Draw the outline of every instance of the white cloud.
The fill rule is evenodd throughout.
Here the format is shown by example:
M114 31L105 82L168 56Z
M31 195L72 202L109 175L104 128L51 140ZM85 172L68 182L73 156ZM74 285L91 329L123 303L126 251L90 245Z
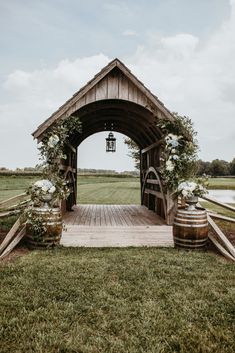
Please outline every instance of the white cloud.
M117 13L125 13L129 12L129 8L125 1L118 1L118 3L111 2L107 2L103 4L103 6L104 10Z
M17 70L10 74L1 88L5 98L0 105L0 142L2 151L8 150L8 153L1 153L0 158L0 166L5 166L12 167L30 165L37 163L37 151L35 145L33 145L31 134L37 127L83 85L89 80L104 66L111 60L105 56L100 54L86 58L79 58L73 61L67 59L60 62L55 68L38 70L30 72L26 72Z
M135 30L129 29L127 29L123 31L122 35L125 36L130 36L128 37L132 36L136 36L137 34Z
M174 36L163 38L151 35L146 45L139 47L134 56L129 59L131 69L165 104L169 108L182 114L189 115L195 123L201 147L201 156L206 159L222 158L231 160L235 155L235 83L235 43L234 39L235 27L235 3L233 2L230 19L222 25L220 29L204 42L189 34L178 34Z
M201 156L205 159L223 158L228 160L234 158L235 144L235 48L234 34L235 30L235 0L231 4L231 17L211 37L204 41L188 33L180 33L172 36L164 37L157 34L150 34L145 44L138 47L135 53L123 60L128 67L162 100L169 109L191 117L199 133L199 139L201 147ZM13 72L9 75L1 88L2 93L2 105L0 102L0 136L1 150L9 150L7 154L1 153L0 165L11 166L22 166L36 163L36 148L32 145L31 132L67 99L112 59L102 54L71 60L67 59L60 61L56 67L28 72L18 70ZM14 141L14 148L12 151L12 141Z

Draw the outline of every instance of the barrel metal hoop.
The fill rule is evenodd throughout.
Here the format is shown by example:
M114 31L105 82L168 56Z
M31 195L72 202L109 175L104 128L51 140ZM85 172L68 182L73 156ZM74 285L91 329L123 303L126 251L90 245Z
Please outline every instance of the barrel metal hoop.
M205 214L207 213L203 210L204 211L200 211L196 210L196 212L183 210L178 210L177 213L182 214L186 214L193 215L191 214L200 215Z
M193 227L199 228L208 226L208 223L200 224L193 224L189 225L191 224L185 224L176 222L172 223L177 226L186 227L195 228Z
M175 217L175 220L179 221L194 222L204 222L208 220L204 218L205 219L191 219L183 218L185 219L181 218Z
M207 243L205 241L205 244L189 244L177 243L176 241L175 245L178 246L186 248L190 248L194 249L199 248L205 247L203 246Z
M45 223L47 225L62 225L62 222L61 221L55 222L53 222L49 221L51 222L43 221L43 225Z
M196 219L202 219L202 217L203 216L204 216L203 218L206 219L207 219L207 215L203 214L205 215L194 215L182 214L177 213L177 217L183 217L187 219L193 219L191 218Z
M187 239L179 238L174 236L174 240L176 240L176 242L181 242L179 243L183 242L192 244L196 243L194 244L199 243L203 243L207 241L207 237L206 239Z

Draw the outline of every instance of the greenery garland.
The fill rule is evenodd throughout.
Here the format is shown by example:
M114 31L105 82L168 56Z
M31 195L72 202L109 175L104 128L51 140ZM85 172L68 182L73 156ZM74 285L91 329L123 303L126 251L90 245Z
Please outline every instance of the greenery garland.
M66 159L65 148L66 144L69 143L69 139L73 133L81 133L81 123L78 117L71 116L62 122L58 122L45 133L43 138L38 147L40 154L40 159L41 163L39 166L43 171L43 179L36 182L28 188L27 193L30 195L31 201L21 216L21 221L30 223L30 226L35 238L38 239L46 230L45 219L44 221L33 214L33 208L40 205L44 196L47 195L51 195L52 201L52 206L54 205L59 206L59 201L67 198L69 194L69 191L66 180L60 170L61 159Z
M160 159L160 172L165 185L169 188L171 192L176 192L180 183L184 180L194 178L197 167L197 158L198 144L196 138L197 133L194 130L192 120L185 116L181 116L177 113L172 113L174 117L174 120L159 120L157 125L162 131L164 135L165 148L162 152Z
M47 180L51 182L55 188L55 190L53 193L53 198L59 200L68 198L69 191L64 178L60 170L60 165L61 159L67 159L67 155L65 153L65 147L68 142L71 135L77 132L80 133L81 131L81 123L78 117L71 116L65 120L56 124L44 134L44 136L41 142L38 147L40 154L40 160L41 162L40 167L43 171L43 178L45 183ZM37 188L34 184L29 190L34 202L40 200L40 191L38 194L39 197L37 197Z

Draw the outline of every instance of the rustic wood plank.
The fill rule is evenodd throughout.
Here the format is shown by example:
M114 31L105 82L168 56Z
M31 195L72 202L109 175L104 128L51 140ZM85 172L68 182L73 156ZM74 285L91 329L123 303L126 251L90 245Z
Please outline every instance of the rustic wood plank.
M137 87L134 85L130 83L129 86L129 100L136 103L138 102L138 100Z
M209 215L213 218L218 218L216 219L227 221L233 223L235 223L235 218L227 217L228 216L223 216L219 214L212 212L208 212L208 216Z
M0 255L3 252L8 245L13 239L17 231L21 226L20 218L18 218L12 227L7 234L0 246Z
M24 226L11 242L5 249L0 256L0 259L2 259L8 255L16 246L25 235L26 233L26 227L24 224Z
M111 73L108 77L108 85L107 89L108 93L108 99L118 99L119 93L119 77L117 75L113 75Z
M143 154L153 149L154 148L158 147L159 146L164 143L164 139L160 139L162 140L159 140L145 148L141 150L142 155Z
M211 197L207 196L203 196L200 198L204 198L203 199L211 202L217 205L230 210L235 212L235 208L227 204L221 202Z
M19 202L25 199L28 195L26 193L22 193L16 196L14 196L6 200L1 201L0 204L0 208L7 207L10 205L12 205L13 202L17 202L17 201Z
M233 246L225 235L217 225L208 214L208 221L210 225L214 231L217 235L220 240L233 257L235 258L235 250L234 246Z
M160 218L155 212L148 210L145 206L133 205L77 205L73 207L74 212L67 212L64 217L64 220L67 225L77 225L102 226L125 226L146 225L150 225L165 224L163 219Z
M117 227L103 227L69 226L68 231L63 233L61 241L61 245L66 246L74 246L97 247L113 247L140 246L173 247L173 243L172 226L151 226Z
M98 100L107 99L108 94L107 93L107 87L108 81L106 77L105 79L103 79L97 84L96 89L96 100Z
M88 104L94 102L96 99L96 89L94 86L91 90L86 93L85 98L86 104Z
M128 90L128 81L124 75L122 75L124 74L120 75L119 80L119 99L128 100L128 95L129 97Z
M147 178L146 183L152 184L159 185L159 181L156 179L148 179Z
M234 261L235 263L235 257L234 257L219 243L213 234L209 233L208 237L216 247L221 253L224 256L228 259Z
M162 193L158 191L147 188L146 187L144 192L147 194L151 194L156 196L161 199L165 198L164 197Z

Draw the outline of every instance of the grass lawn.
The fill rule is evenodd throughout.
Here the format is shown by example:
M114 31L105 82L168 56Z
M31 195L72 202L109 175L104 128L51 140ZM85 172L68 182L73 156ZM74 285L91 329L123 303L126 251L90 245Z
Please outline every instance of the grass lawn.
M116 249L71 249L67 248L41 252L35 251L10 263L1 265L0 278L1 282L0 299L0 331L1 353L32 352L53 353L57 352L108 353L158 353L170 352L195 353L226 353L235 351L235 308L234 304L235 278L234 265L225 261L216 255L207 253L178 251L173 249L136 248Z
M140 204L140 183L139 178L135 178L101 177L84 177L78 176L78 203L87 204Z
M11 197L16 196L24 192L27 188L29 186L35 181L39 179L41 177L35 176L17 176L14 175L10 176L0 176L0 201L2 201Z
M235 190L235 178L210 178L209 181L209 189L226 189Z
M121 178L117 176L97 176L78 176L78 201L81 203L98 203L109 204L140 204L140 185L139 178L129 177ZM1 201L24 192L29 185L40 178L39 176L0 176L0 201ZM209 188L214 189L235 189L235 178L211 178L209 181Z

